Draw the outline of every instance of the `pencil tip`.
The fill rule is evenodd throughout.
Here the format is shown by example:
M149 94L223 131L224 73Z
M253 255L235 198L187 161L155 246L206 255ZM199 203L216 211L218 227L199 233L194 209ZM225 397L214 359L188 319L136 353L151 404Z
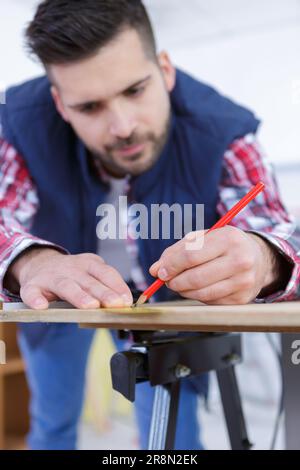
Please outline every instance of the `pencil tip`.
M142 294L138 299L134 305L133 304L133 308L135 308L139 306L144 304L146 302L147 298L148 297Z

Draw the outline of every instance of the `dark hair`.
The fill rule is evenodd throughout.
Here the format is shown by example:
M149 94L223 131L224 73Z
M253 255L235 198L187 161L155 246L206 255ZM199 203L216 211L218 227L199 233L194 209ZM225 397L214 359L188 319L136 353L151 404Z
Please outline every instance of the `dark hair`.
M94 55L102 47L111 41L121 32L127 28L133 28L139 33L146 52L151 58L156 58L156 46L154 34L148 14L141 0L44 0L38 7L34 18L26 30L26 42L28 50L39 58L44 65L58 64L74 62Z

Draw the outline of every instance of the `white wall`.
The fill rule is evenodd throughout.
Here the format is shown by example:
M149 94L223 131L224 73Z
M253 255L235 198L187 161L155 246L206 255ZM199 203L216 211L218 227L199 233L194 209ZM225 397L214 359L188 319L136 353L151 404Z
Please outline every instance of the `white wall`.
M39 3L37 0L0 0L0 56L1 60L0 71L0 83L5 84L17 83L42 73L42 68L36 63L32 62L25 53L24 48L23 31L26 25L33 15L35 5Z
M300 123L300 0L216 0L145 0L155 24L160 46L169 50L175 63L203 80L212 84L227 95L252 108L264 122L261 132L261 140L271 159L277 163L300 163L299 127ZM22 32L26 23L31 17L38 0L0 0L0 52L1 62L0 81L9 84L18 82L41 73L41 67L27 58L22 47L23 43Z

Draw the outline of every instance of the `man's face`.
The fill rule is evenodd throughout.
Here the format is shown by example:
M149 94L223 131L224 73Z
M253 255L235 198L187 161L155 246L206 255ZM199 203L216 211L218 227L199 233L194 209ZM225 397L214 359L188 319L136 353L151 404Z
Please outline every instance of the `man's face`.
M70 124L92 154L99 158L107 170L116 176L123 176L127 174L138 175L151 168L158 158L167 138L170 120L170 99L169 92L173 89L175 81L175 72L166 54L162 53L156 62L147 55L139 35L135 30L129 29L121 33L95 56L75 63L50 66L50 75L53 82L52 93L58 110L65 120Z

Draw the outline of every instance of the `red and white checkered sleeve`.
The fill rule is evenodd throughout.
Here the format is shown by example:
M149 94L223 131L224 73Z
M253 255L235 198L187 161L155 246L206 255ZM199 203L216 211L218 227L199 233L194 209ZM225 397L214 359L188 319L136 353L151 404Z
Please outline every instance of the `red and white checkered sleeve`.
M33 236L30 233L30 228L34 217L38 209L39 202L37 192L34 184L30 176L23 159L14 148L0 137L0 299L4 300L9 298L9 294L3 287L3 280L9 266L18 255L31 246L35 245L56 246L51 243ZM61 246L56 248L62 250Z
M282 201L271 164L268 161L254 135L250 134L233 142L224 157L222 176L219 191L219 202L217 208L220 217L224 214L250 190L256 184L261 180L265 185L265 190L257 197L239 214L233 219L232 224L240 229L254 233L268 240L291 265L292 269L292 274L285 290L273 294L263 299L256 300L268 302L300 299L300 230L295 220L285 207Z

